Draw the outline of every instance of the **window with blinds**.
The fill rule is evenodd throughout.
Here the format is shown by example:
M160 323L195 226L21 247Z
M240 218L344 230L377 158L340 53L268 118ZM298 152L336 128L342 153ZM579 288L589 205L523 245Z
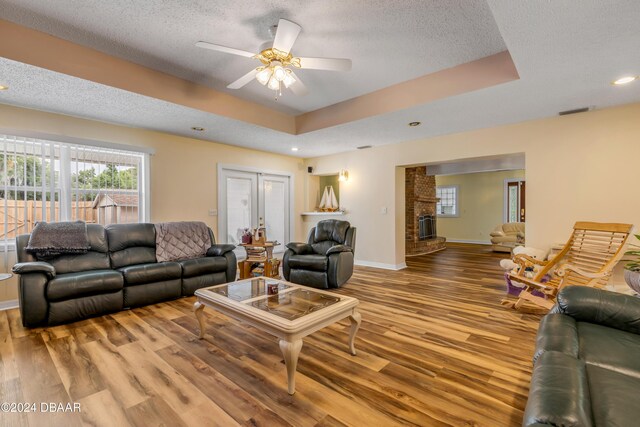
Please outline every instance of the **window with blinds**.
M48 222L82 220L91 223L107 224L139 222L143 221L145 211L143 185L145 162L144 153L18 137L0 135L0 244L0 249L9 247L17 235L30 232L38 220Z
M436 197L438 200L436 206L436 212L438 216L447 217L447 216L454 217L458 216L458 186L438 186L436 189Z

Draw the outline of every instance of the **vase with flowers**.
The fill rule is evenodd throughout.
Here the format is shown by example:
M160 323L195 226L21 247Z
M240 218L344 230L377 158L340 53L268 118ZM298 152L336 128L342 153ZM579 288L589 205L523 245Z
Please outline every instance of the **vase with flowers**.
M250 229L248 228L244 228L242 232L241 239L242 244L251 244L252 242L252 233Z

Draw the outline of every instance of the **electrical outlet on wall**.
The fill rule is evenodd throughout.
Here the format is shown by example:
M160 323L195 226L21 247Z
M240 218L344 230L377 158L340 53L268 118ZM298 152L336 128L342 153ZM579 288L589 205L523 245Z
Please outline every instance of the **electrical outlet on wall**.
M217 209L209 209L208 214L210 216L217 216L218 214L218 213Z

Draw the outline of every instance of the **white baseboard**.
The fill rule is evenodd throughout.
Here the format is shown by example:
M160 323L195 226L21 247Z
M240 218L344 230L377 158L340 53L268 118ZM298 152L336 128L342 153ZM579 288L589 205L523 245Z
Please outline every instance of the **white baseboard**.
M473 244L486 245L490 245L493 244L489 241L471 240L455 239L451 239L447 238L446 242L457 243L464 243Z
M408 267L407 266L406 263L396 264L392 264L373 262L361 260L355 260L353 264L360 266L370 267L389 270L400 270Z
M18 307L18 301L19 300L16 299L12 300L0 301L0 311L16 308Z

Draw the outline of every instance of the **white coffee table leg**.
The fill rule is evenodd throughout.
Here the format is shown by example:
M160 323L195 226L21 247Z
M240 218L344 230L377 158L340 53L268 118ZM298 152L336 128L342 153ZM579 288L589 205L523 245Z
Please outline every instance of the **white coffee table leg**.
M200 301L196 301L193 306L193 310L199 323L199 339L203 338L205 334L205 320L203 314L204 305Z
M288 386L288 393L292 396L295 392L295 375L297 367L298 358L304 341L300 339L291 342L283 339L278 342L284 358L287 372Z
M361 322L361 314L354 310L352 314L349 317L351 324L349 339L349 345L351 354L355 356L356 352L354 343L356 334L360 326Z

